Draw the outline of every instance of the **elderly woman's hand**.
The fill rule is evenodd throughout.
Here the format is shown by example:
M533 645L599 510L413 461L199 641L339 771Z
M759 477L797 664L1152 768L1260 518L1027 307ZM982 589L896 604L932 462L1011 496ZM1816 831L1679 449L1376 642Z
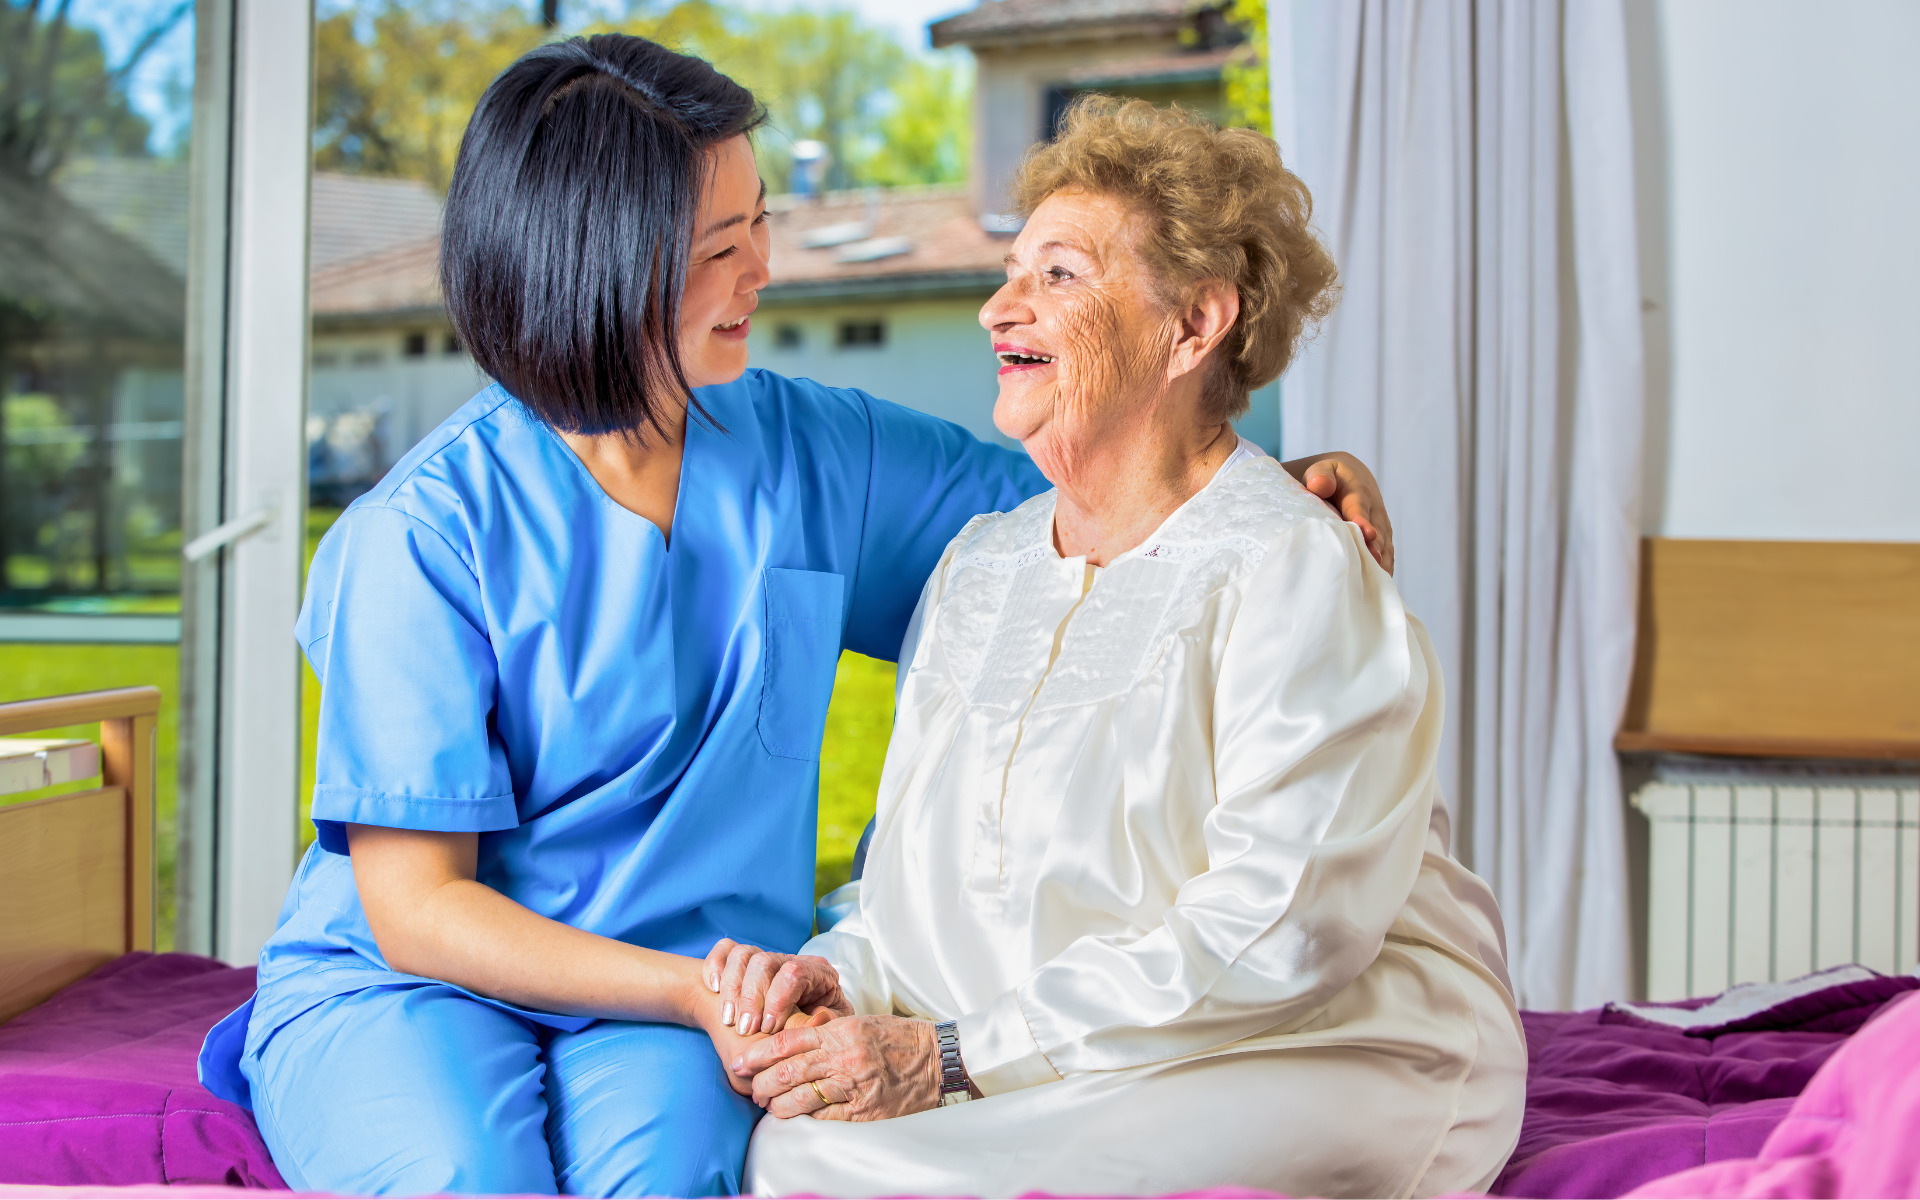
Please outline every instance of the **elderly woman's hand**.
M733 1027L739 1034L770 1033L786 1025L795 1013L813 1014L825 1008L835 1016L851 1015L853 1007L842 990L838 972L829 961L816 956L781 954L722 938L708 954L703 971L709 990L716 992L721 1022Z
M1357 458L1343 451L1283 462L1283 467L1309 490L1330 504L1346 520L1359 526L1371 551L1381 567L1391 574L1395 566L1392 528L1377 481L1368 467Z
M901 1017L872 1015L837 1019L824 1024L788 1030L748 1047L729 1067L736 1080L752 1077L752 1098L774 1116L784 1118L806 1115L821 1119L871 1121L906 1115L939 1106L941 1075L937 1036L932 1022Z

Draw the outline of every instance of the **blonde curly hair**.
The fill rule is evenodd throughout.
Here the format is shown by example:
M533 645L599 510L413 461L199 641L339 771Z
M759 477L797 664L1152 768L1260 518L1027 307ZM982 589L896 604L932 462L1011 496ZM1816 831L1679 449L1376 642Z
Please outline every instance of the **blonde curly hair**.
M1311 230L1312 198L1303 182L1284 167L1274 142L1246 129L1220 129L1180 108L1157 108L1146 101L1087 94L1071 104L1054 141L1035 147L1022 163L1011 188L1016 211L1028 216L1050 195L1067 189L1112 196L1133 204L1148 220L1141 250L1162 281L1164 298L1174 304L1201 280L1225 280L1238 290L1240 309L1207 381L1205 394L1223 420L1247 412L1250 392L1278 377L1292 361L1306 335L1331 310L1337 298L1335 263Z

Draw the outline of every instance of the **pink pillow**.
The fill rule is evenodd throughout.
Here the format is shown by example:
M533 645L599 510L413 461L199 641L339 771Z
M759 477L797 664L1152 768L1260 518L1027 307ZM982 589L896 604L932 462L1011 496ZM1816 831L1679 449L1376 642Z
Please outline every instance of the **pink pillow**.
M1657 1180L1630 1194L1636 1197L1920 1197L1920 1091L1920 1003L1911 992L1889 1004L1822 1067L1754 1157L1714 1163Z

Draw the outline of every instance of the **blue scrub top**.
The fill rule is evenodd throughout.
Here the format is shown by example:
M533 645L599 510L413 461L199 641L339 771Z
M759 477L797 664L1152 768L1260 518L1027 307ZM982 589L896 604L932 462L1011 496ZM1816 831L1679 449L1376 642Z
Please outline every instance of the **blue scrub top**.
M1048 486L1024 454L981 442L957 426L854 392L751 369L737 382L695 393L714 426L690 417L670 543L651 522L613 502L554 431L496 385L483 391L410 452L375 489L352 504L318 546L296 635L323 686L313 811L319 843L304 857L261 961L256 998L209 1034L200 1074L216 1095L249 1103L238 1060L286 1021L335 994L425 982L387 969L358 903L342 823L479 833L478 879L539 914L609 938L700 957L722 936L792 952L812 929L818 755L840 650L894 659L922 587L950 538L976 513L1008 509ZM514 1009L547 1026L581 1028L588 1020Z

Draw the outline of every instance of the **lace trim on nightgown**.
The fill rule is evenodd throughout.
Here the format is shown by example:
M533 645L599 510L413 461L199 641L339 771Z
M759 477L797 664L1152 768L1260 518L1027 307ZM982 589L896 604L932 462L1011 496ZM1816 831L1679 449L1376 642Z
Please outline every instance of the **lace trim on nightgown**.
M1052 547L1053 492L1036 497L1011 512L984 518L961 533L936 619L937 634L952 682L977 706L1016 710L1032 700L1032 712L1100 702L1131 691L1152 670L1196 604L1259 566L1272 539L1302 519L1334 519L1329 509L1269 458L1248 456L1252 460L1230 461L1210 484L1178 511L1149 542L1110 565L1075 614L1050 671L1046 666L1058 624L1039 616L1048 606L1035 602L1062 584L1055 576L1065 567ZM1047 673L1037 697L1032 689L1041 672Z

